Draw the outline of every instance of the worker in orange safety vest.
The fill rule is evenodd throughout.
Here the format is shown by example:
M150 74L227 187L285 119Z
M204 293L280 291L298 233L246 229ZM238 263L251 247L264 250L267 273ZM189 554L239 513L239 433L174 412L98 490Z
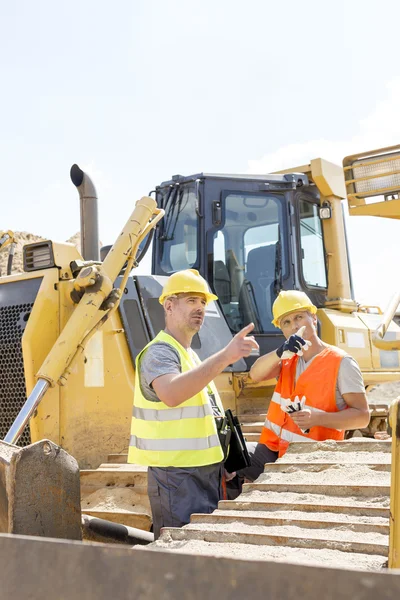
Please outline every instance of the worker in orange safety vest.
M257 382L274 378L278 379L269 407L259 443L247 443L252 465L238 472L239 477L254 480L263 472L265 463L273 462L284 454L292 441L343 440L345 431L367 427L370 418L363 379L357 362L343 351L322 341L317 334L317 309L305 293L292 290L280 292L273 305L273 324L281 329L286 340L279 348L259 358L251 368L250 375L253 381Z

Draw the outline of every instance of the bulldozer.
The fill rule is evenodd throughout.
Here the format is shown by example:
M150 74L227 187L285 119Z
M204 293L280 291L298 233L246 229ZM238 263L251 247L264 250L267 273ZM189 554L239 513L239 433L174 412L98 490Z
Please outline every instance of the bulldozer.
M357 358L367 386L400 379L400 329L392 319L397 307L394 298L385 314L375 307L361 306L354 299L342 202L347 196L350 214L399 218L397 166L400 146L347 157L342 168L319 158L306 165L267 175L247 176L199 173L192 176L177 175L155 187L155 197L140 201L114 246L99 250L95 186L75 164L70 175L80 194L81 206L82 256L73 245L46 241L24 246L24 273L0 277L1 354L0 425L0 505L6 516L0 520L2 532L80 540L76 524L80 494L85 538L107 540L106 528L95 537L93 520L110 522L124 529L125 540L131 543L138 530L151 531L151 519L146 491L146 469L126 464L136 356L164 325L158 298L166 277L179 269L198 268L220 300L208 306L203 327L192 343L202 360L222 348L241 327L252 320L262 354L282 344L282 334L271 325L273 301L281 289L302 289L318 308L319 336ZM208 555L221 557L222 571L233 586L233 568L227 557L233 555L254 563L260 582L273 572L266 560L290 561L299 552L316 564L321 550L331 553L323 565L379 569L388 555L390 443L371 439L376 432L386 430L387 405L371 405L371 423L362 440L337 443L295 444L281 461L273 465L253 484L245 484L243 494L235 501L223 501L213 515L193 515L191 524L180 530L166 530L157 543L133 554L139 566L147 561L158 566L167 553L165 569L179 569L173 555L192 554L209 569ZM225 407L240 417L247 440L258 440L274 381L253 384L248 373L254 359L250 357L231 366L215 380ZM132 267L150 246L152 236L152 274L131 276ZM47 524L36 525L44 504ZM381 582L377 574L367 593ZM170 588L176 598L181 582ZM188 571L197 570L187 555ZM304 580L317 582L318 578L309 573ZM304 574L299 570L294 577L297 583ZM4 552L11 549L7 535ZM332 517L324 522L323 509ZM80 476L80 491L76 485L76 473ZM348 590L356 584L349 577ZM25 503L34 511L23 511Z

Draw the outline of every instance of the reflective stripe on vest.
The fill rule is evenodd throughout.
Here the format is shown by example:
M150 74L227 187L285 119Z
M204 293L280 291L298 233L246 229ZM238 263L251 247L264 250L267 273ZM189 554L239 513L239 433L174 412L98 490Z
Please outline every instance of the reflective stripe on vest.
M318 426L312 428L308 434L303 434L290 416L280 408L285 405L288 399L293 401L296 396L306 396L306 407L312 411L323 413L337 412L336 399L336 384L341 360L346 354L338 348L328 347L318 354L308 368L295 381L296 373L297 357L282 362L282 367L279 379L270 403L265 424L259 441L274 451L278 451L281 457L285 452L290 441L320 441L328 439L339 440L344 440L344 431Z
M152 344L158 342L168 343L179 353L182 374L196 367L201 361L192 350L188 351L184 348L171 336L162 331L156 337L138 356L136 362L134 406L132 411L131 434L128 458L128 463L136 463L148 466L169 467L193 467L220 463L223 459L223 452L220 444L207 387L177 407L169 407L162 402L147 401L139 385L140 361L144 351ZM223 415L223 407L215 385L211 381L208 387L215 397L219 410Z
M157 452L165 450L170 451L192 450L194 451L217 447L220 447L218 435L212 435L205 438L198 438L162 439L149 439L139 438L135 435L131 435L130 440L130 446L143 450L157 451Z
M276 435L282 439L288 442L300 441L303 442L310 442L315 441L304 435L300 435L282 428L266 419L264 425L265 428L269 429Z
M179 408L172 408L168 411L144 408L133 406L133 416L138 419L149 421L174 421L184 419L202 418L208 415L214 415L210 405L203 405L201 406L191 406Z

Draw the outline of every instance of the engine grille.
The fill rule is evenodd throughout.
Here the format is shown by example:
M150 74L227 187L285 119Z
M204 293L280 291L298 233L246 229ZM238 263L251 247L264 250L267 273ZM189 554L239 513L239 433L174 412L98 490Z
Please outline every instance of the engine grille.
M4 439L6 435L26 400L26 391L21 341L22 337L33 303L26 303L17 305L0 307L0 439ZM29 424L28 424L18 442L18 446L25 446L31 443Z

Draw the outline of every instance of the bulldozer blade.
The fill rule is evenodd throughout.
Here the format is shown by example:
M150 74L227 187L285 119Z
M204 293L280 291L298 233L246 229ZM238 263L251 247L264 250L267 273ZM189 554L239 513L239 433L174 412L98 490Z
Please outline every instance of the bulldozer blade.
M26 535L81 540L80 490L79 468L76 460L60 447L48 440L42 440L25 447L18 447L0 440L0 532Z
M3 567L0 571L0 597L10 599L23 598L29 600L57 599L70 600L89 600L130 599L151 600L158 598L165 600L203 600L207 598L222 600L242 600L246 598L253 600L377 600L392 600L400 596L400 577L398 572L368 571L319 567L270 561L236 559L233 551L231 558L186 554L184 545L179 553L158 550L152 551L149 546L132 549L122 546L30 538L0 534L0 563Z

